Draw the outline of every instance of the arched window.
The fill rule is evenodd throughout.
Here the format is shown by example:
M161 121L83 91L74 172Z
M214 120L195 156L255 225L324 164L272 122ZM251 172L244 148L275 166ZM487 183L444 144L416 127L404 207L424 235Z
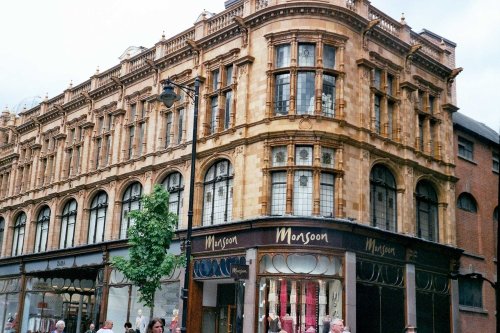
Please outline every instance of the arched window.
M75 199L72 199L66 203L63 209L61 220L60 247L62 249L74 246L74 239L75 227L77 215L77 203Z
M128 234L128 229L133 221L128 217L128 213L134 210L140 210L141 208L140 200L142 193L142 186L139 182L135 182L128 186L123 196L122 201L122 214L120 232L120 238L127 238Z
M0 217L0 254L1 252L3 241L5 226L5 221L3 217Z
M476 213L477 211L477 206L476 202L474 198L471 194L467 193L464 192L459 195L457 202L457 207L461 209L469 212Z
M108 204L108 197L106 192L100 190L96 195L92 201L90 209L89 225L88 236L88 244L92 244L104 241L104 235L106 219L106 215Z
M175 172L170 174L166 177L162 183L163 187L170 193L169 200L169 211L176 214L178 217L178 222L177 227L181 225L182 219L181 211L183 204L183 194L184 188L183 177L179 172Z
M41 252L45 252L47 249L47 242L48 238L49 226L51 212L49 206L44 206L40 211L37 217L36 226L36 232L34 250L35 253Z
M232 211L232 198L233 176L233 168L229 161L225 160L221 160L212 165L205 175L204 184L203 217L203 225L213 225L231 221Z
M417 229L417 235L421 238L432 241L438 241L438 204L437 195L431 183L424 180L417 184L415 196L416 196L416 207Z
M14 227L14 231L12 249L12 256L15 256L20 255L23 253L23 249L25 229L26 222L27 218L25 213L21 212L17 217L15 221Z
M385 230L396 231L397 223L396 187L396 184L394 176L388 168L380 164L373 167L370 176L370 203L371 225Z

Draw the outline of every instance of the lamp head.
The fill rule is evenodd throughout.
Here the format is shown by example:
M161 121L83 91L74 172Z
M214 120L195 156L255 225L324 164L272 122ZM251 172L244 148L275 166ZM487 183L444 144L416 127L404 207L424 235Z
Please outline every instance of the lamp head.
M174 91L174 87L169 83L171 82L167 80L166 84L165 84L163 92L160 94L159 99L167 108L170 108L176 101L180 100L181 96L176 94Z

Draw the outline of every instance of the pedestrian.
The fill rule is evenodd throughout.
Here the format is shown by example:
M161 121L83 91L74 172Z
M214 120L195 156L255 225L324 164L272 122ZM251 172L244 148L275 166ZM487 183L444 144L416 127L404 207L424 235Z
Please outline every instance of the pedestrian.
M162 322L160 318L153 318L148 324L146 333L163 333L163 329Z
M111 320L107 320L104 322L104 326L100 328L97 332L98 333L113 333L112 329L113 327L113 322Z
M128 333L129 329L133 328L132 327L132 324L131 323L127 321L126 323L125 321L124 328L124 332L127 333Z
M330 328L330 332L333 333L342 333L344 329L344 324L342 319L338 318L334 318L331 323Z
M95 328L95 326L92 322L89 326L89 329L84 333L96 333Z
M55 325L55 330L51 333L63 333L65 328L65 322L62 320L58 320Z

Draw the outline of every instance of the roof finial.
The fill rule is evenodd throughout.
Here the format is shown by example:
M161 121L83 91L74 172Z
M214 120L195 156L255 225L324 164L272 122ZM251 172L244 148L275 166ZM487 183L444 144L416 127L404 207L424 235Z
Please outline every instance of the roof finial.
M46 92L45 99L43 100L48 101L48 92Z
M70 89L71 89L73 85L72 82L72 81L71 79L68 87Z
M404 12L401 14L401 18L400 23L404 25L406 25L405 17Z
M445 48L444 47L446 46L445 42L443 38L442 37L440 43L441 47Z
M165 39L165 31L164 29L161 37L161 40L164 41Z
M95 73L96 75L99 74L99 66L96 67L96 72Z

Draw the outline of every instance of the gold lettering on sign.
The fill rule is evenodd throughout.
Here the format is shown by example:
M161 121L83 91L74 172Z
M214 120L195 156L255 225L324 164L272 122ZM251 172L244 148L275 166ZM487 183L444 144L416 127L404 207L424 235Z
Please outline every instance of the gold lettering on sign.
M225 249L227 245L233 245L233 244L237 245L238 241L237 236L227 237L223 237L219 239L216 239L213 235L211 236L206 236L205 246L205 250L212 250L212 251Z
M317 233L307 232L293 233L291 228L277 228L276 239L276 243L285 242L288 244L291 244L291 242L299 242L305 245L309 244L311 240L312 241L323 241L328 243L328 237L327 233Z
M377 244L376 239L371 238L367 238L365 246L365 251L369 252L374 255L384 256L387 254L394 256L396 255L396 251L395 247L391 247L387 246L384 244Z

